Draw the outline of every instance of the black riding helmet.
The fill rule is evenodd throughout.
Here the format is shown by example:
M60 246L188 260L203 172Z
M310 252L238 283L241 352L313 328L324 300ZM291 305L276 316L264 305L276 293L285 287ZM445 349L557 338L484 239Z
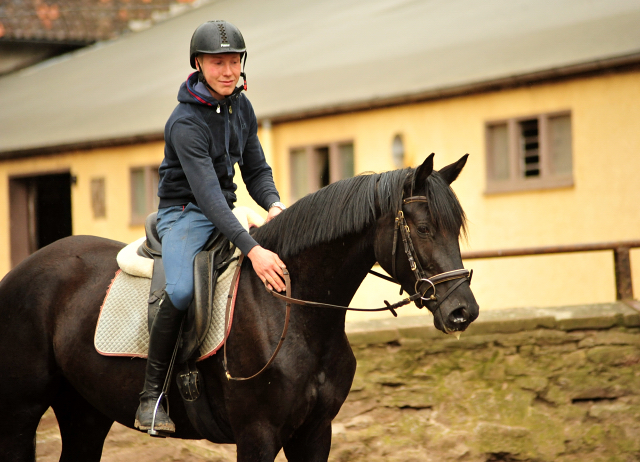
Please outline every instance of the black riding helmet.
M198 54L240 53L242 59L244 59L242 76L244 81L244 87L238 87L234 93L247 89L246 75L243 70L246 63L247 52L244 39L239 29L229 22L222 20L214 20L202 24L194 31L190 45L190 64L193 69L197 69L196 64L196 58ZM208 85L200 71L200 80Z

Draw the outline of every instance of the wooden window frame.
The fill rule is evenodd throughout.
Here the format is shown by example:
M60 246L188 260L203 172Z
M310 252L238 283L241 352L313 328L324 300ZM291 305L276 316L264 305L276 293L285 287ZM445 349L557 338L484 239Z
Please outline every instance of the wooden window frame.
M158 175L158 165L146 165L140 166L130 167L129 171L130 181L130 223L132 226L143 225L149 213L157 210L157 182L154 186L153 175ZM135 195L134 172L141 171L143 172L145 196L145 213L141 215L136 214L135 200L134 193Z
M552 174L551 164L549 119L562 116L569 116L572 123L572 115L570 110L565 110L512 118L485 122L486 177L486 187L485 194L492 194L533 190L571 187L574 185L573 172L566 174ZM535 177L526 177L522 175L519 142L519 124L524 121L537 119L538 123L539 151L539 161L540 175ZM494 157L492 151L490 131L492 127L503 124L507 125L509 171L509 178L505 180L498 180L492 177ZM573 161L573 140L570 155ZM570 136L573 139L573 125Z
M320 149L328 149L329 159L329 184L338 181L347 177L343 171L343 163L341 158L340 147L346 145L352 145L354 150L354 158L355 156L355 143L351 140L326 143L321 143L290 148L289 153L290 170L291 174L290 178L291 192L291 201L299 200L306 195L315 192L321 187L318 183L320 174L316 160L317 154ZM297 152L304 151L307 165L306 178L307 190L302 196L297 198L293 197L294 184L293 171L294 173L292 153Z

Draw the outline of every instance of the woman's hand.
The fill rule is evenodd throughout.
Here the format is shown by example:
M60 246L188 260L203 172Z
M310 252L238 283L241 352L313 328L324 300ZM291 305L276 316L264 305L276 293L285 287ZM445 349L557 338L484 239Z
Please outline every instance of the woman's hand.
M258 245L252 248L249 252L247 256L251 261L254 269L261 281L270 289L281 292L287 288L284 282L284 270L286 267L277 254L266 249ZM271 208L276 209L277 207Z

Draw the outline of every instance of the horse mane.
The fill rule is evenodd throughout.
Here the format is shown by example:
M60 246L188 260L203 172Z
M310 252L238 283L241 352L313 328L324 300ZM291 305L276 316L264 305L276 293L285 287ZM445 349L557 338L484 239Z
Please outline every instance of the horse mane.
M282 258L293 256L308 248L351 234L360 232L371 226L376 219L389 213L395 214L400 206L404 190L412 185L415 169L409 168L377 174L373 173L363 174L338 181L302 198L290 206L275 219L255 230L252 235L257 242L276 253ZM426 192L431 220L437 230L458 235L462 229L466 236L466 216L455 194L435 170L427 179Z

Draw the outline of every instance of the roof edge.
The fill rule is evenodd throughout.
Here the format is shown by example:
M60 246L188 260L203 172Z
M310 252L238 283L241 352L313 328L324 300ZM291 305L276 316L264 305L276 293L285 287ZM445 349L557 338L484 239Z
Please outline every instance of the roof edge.
M351 103L259 117L260 124L268 121L272 124L277 124L315 118L411 104L474 94L511 89L534 84L541 84L566 80L574 78L584 78L611 72L619 73L640 70L640 52L538 71L467 84L447 87L386 98L378 98ZM82 151L163 141L164 137L163 131L144 134L84 141L23 149L0 151L0 160L52 155L72 151Z
M378 98L350 103L260 117L259 122L269 120L271 124L283 123L332 115L336 115L410 104L481 93L511 89L534 84L541 84L591 76L612 72L627 72L640 69L640 51L636 53L553 68L522 74L466 84L440 88L386 98Z
M55 145L3 151L0 151L0 160L6 160L39 156L53 155L73 151L84 151L107 148L129 145L143 144L153 142L164 141L164 132L155 132L141 135L137 135L85 141Z

